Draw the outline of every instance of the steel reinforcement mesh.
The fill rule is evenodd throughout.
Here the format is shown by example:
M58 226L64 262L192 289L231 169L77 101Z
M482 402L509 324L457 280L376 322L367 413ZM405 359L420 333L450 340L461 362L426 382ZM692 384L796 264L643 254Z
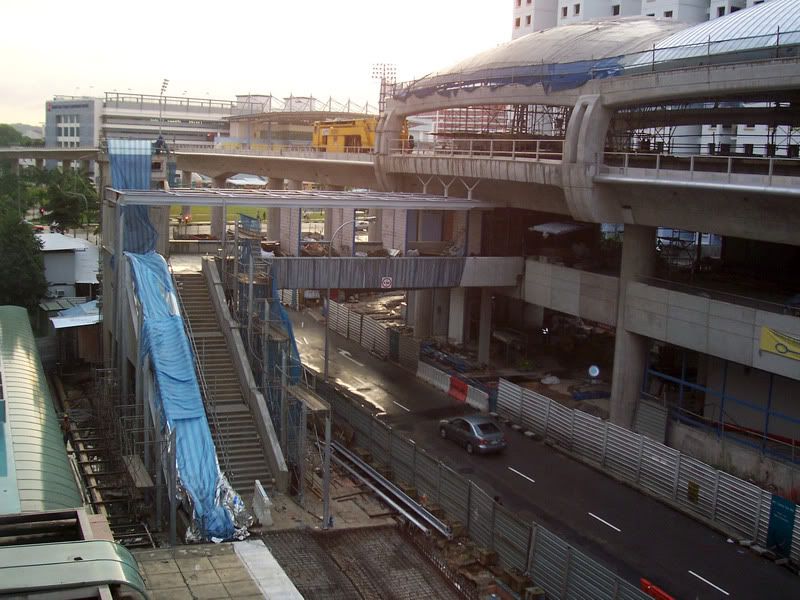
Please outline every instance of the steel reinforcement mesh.
M315 530L297 530L265 533L263 538L266 545L302 595L308 599L369 599L416 600L422 598L454 599L463 598L431 563L393 527L379 527L342 530L321 531Z

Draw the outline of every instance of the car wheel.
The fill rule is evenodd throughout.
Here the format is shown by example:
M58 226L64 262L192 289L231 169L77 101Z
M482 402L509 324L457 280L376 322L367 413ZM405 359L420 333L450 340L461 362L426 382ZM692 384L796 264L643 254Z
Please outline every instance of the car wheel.
M442 439L446 439L447 437L447 432L445 428L446 427L440 427L439 434L440 432L440 436Z
M466 450L468 454L472 455L474 453L474 449L473 444L468 442L466 445Z

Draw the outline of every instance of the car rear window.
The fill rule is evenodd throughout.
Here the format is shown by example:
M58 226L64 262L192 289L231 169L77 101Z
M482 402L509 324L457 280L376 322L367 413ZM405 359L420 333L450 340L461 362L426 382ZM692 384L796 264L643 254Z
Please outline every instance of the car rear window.
M499 433L499 428L493 423L483 423L478 425L478 428L482 434L490 434Z

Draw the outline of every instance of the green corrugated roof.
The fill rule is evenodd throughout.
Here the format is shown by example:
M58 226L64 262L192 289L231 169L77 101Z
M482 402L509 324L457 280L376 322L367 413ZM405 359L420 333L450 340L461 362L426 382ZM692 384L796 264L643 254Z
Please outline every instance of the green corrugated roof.
M25 308L13 306L0 306L0 370L2 374L6 414L5 423L0 417L0 461L7 467L0 466L0 514L73 508L82 506L82 501L68 461L58 418L52 400Z

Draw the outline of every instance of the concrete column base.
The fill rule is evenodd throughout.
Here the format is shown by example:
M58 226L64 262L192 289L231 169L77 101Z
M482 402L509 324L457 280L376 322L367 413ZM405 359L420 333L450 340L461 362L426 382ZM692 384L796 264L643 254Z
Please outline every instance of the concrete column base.
M418 339L424 339L430 337L433 332L433 289L414 290L413 294L415 295L414 308L415 315L414 320L414 337Z
M454 344L463 345L465 341L466 303L466 288L451 288L449 298L448 329L448 342Z
M478 348L478 361L482 364L489 364L490 360L491 336L491 322L492 312L491 289L487 288L481 288L481 295Z

